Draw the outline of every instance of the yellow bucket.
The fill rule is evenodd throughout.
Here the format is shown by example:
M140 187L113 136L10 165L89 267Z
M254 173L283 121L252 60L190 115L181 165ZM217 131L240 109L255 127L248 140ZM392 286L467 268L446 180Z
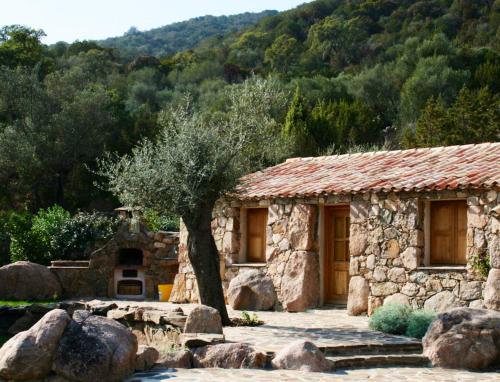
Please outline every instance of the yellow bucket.
M163 301L165 302L169 300L170 296L173 286L173 284L159 284L158 287L159 301Z

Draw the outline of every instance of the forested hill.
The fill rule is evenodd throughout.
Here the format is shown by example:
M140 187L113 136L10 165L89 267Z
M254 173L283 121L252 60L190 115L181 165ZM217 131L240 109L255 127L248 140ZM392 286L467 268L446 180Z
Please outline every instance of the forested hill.
M258 13L245 13L228 16L203 16L153 29L146 31L140 31L133 27L122 36L118 37L108 38L98 43L105 47L117 48L123 56L130 57L146 54L156 56L163 56L192 48L205 38L216 35L223 35L229 32L234 32L255 24L259 20L267 16L275 15L277 11L268 10Z
M34 211L57 203L69 209L110 207L115 202L94 186L96 161L108 152L127 153L142 139L156 137L162 125L161 110L182 105L189 94L191 109L215 120L223 120L227 114L231 90L259 77L266 78L287 101L274 111L278 123L272 140L263 144L283 148L281 157L318 155L376 148L403 148L500 141L500 0L316 0L291 10L259 19L256 23L225 34L221 31L196 43L209 28L212 19L204 18L206 26L194 21L178 24L191 26L167 43L155 41L154 31L126 36L112 49L87 41L46 46L40 42L44 32L21 26L0 27L0 211L10 209ZM181 36L188 36L192 49L184 49ZM235 19L223 25L243 25Z

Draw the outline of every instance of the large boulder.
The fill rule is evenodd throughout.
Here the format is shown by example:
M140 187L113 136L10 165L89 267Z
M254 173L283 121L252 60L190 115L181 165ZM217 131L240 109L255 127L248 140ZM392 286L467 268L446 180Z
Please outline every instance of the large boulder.
M218 311L214 308L203 305L198 305L190 312L187 318L184 329L184 333L208 333L223 334L221 317Z
M227 292L227 299L232 308L238 310L269 310L273 308L276 302L277 297L274 285L271 279L267 276L255 270L243 272L231 280Z
M151 369L155 364L159 357L159 352L153 347L148 346L144 345L140 345L137 352L136 356L135 371L145 371Z
M500 310L500 269L490 269L484 292L484 304L486 308L496 310Z
M3 280L0 284L0 299L7 300L43 300L54 299L60 297L62 293L62 289L59 281L55 275L46 267L41 265L25 261L20 261L6 265L0 268L0 280Z
M73 319L66 328L56 351L53 363L53 371L63 377L71 380L84 382L99 381L121 381L134 372L136 361L136 354L138 349L137 338L125 326L113 320L99 316L94 316L85 311L75 311Z
M278 352L272 361L273 368L278 369L283 369L298 370L312 372L322 372L330 370L330 366L324 355L312 342L300 340L290 344Z
M248 345L239 343L226 343L224 344L213 345L196 348L193 352L193 364L195 368L264 368L266 363L266 356L263 352L258 352Z
M291 254L285 268L281 284L281 291L283 303L286 310L290 312L301 312L313 307L317 307L319 303L319 266L316 254L312 252L300 251L296 251Z
M448 368L482 369L487 367L500 365L500 313L481 309L459 308L438 315L432 323L423 339L424 355L428 357L433 365Z
M158 360L156 364L158 368L167 368L171 369L182 368L192 368L192 352L185 350L177 350L179 351L174 351L162 354Z
M364 277L360 276L354 276L350 278L349 286L349 290L347 307L347 311L349 315L357 315L368 312L369 283Z
M431 310L439 313L447 311L451 309L456 308L461 306L459 299L450 291L445 290L438 293L427 299L424 303L424 310Z
M4 378L8 380L19 380L40 379L48 375L51 369L54 357L59 341L71 319L65 311L60 309L55 309L48 313L30 329L16 335L4 344L0 349L0 378Z

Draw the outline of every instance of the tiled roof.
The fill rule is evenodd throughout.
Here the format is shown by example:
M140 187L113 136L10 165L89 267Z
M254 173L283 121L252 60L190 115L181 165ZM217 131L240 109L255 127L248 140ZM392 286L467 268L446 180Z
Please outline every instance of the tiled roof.
M283 163L243 177L234 196L241 200L274 198L311 197L332 194L354 193L370 191L421 191L488 187L500 185L500 143L485 143L481 144L365 153L303 158L292 158Z

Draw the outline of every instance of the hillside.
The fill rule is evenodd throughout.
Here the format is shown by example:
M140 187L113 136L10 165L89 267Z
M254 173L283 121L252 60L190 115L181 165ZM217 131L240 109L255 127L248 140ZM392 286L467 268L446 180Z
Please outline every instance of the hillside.
M276 11L267 10L259 13L246 13L228 16L203 16L153 29L146 31L140 31L133 27L127 32L123 36L108 38L99 42L102 46L115 48L120 50L123 55L129 57L140 55L147 55L162 56L174 53L179 51L191 49L204 39L216 35L223 35L227 33L237 31L254 24L262 18L276 14Z
M109 49L87 41L45 47L40 41L43 32L20 26L8 26L0 30L0 120L0 209L36 210L57 203L71 210L82 208L101 208L114 202L95 186L96 174L89 171L106 152L128 153L142 139L155 137L162 126L162 110L183 106L189 96L189 108L214 121L223 121L227 116L231 91L264 79L283 100L272 112L277 121L272 137L255 150L276 150L275 161L288 157L350 152L378 148L406 148L500 141L500 31L500 1L446 0L319 0L266 17L247 14L220 19L207 17L143 33L133 31L123 38L105 40L115 42L116 49ZM169 30L175 37L166 37L159 30ZM253 25L248 18L259 18ZM136 57L148 53L158 55Z

